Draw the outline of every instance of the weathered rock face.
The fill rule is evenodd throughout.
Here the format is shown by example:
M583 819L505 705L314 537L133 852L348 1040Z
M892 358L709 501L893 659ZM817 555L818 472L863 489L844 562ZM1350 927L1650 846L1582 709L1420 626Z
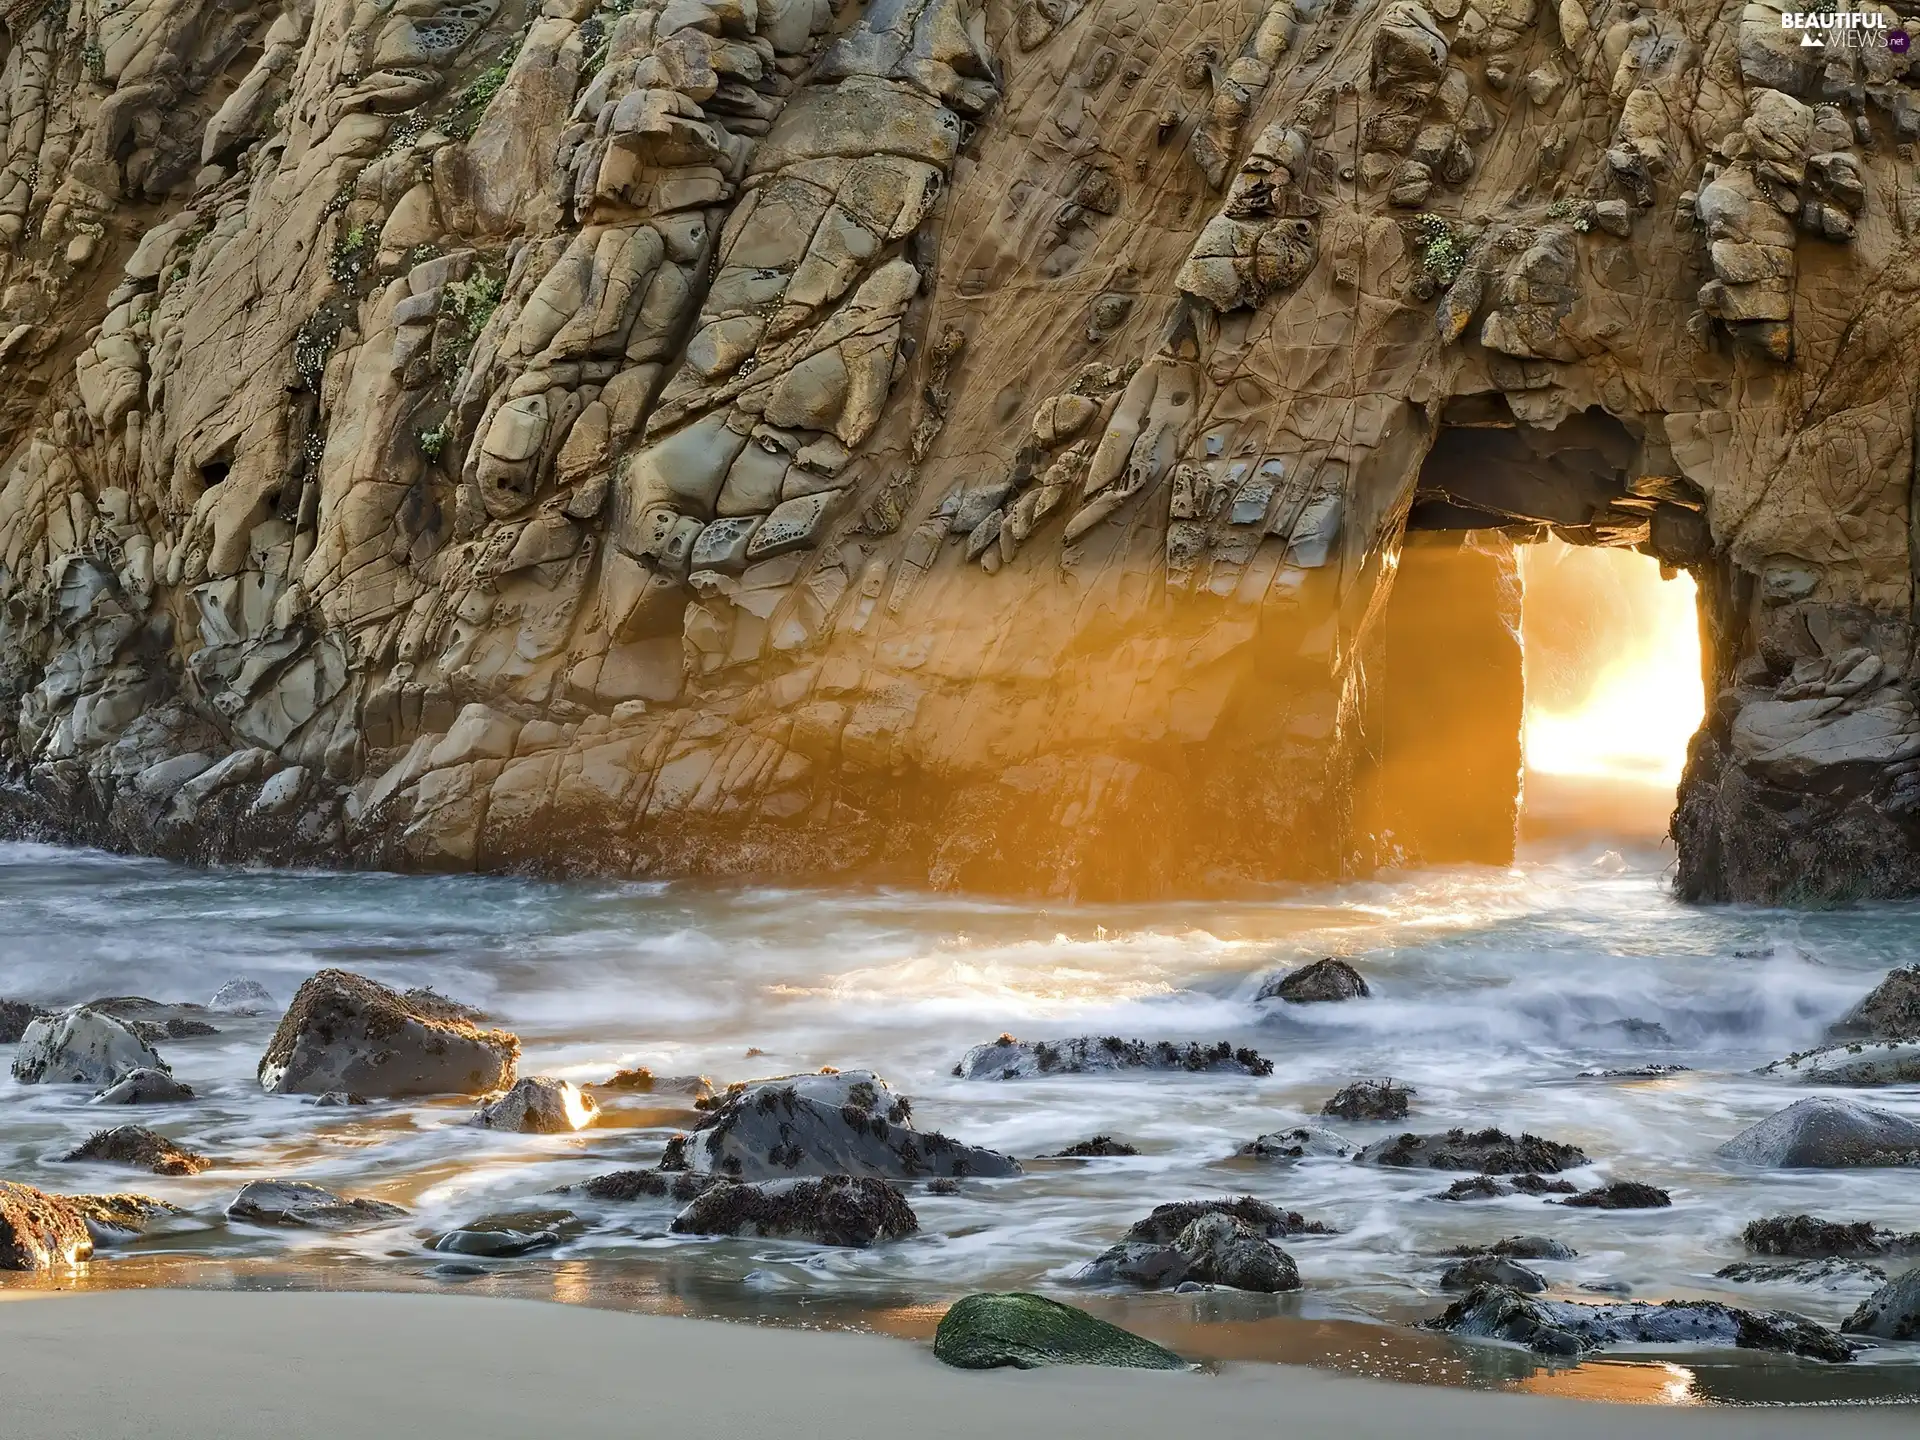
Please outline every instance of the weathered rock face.
M1370 1145L1356 1157L1362 1163L1391 1167L1475 1171L1488 1175L1555 1173L1587 1164L1587 1156L1577 1147L1526 1134L1515 1137L1495 1128L1474 1132L1458 1129L1440 1134L1423 1135L1408 1133Z
M126 1125L94 1133L83 1144L61 1158L68 1162L92 1161L130 1166L169 1176L191 1176L211 1168L213 1162L205 1156L184 1148L143 1126Z
M1683 893L1707 898L1910 891L1920 879L1920 726L1907 686L1913 638L1909 513L1920 279L1900 147L1920 133L1906 53L1799 50L1767 1L1740 14L1697 0L1640 12L1468 3L985 6L977 0L433 2L393 11L335 0L136 0L107 16L10 12L0 48L0 735L9 823L173 855L452 868L526 866L631 872L915 870L930 883L1097 897L1341 871L1374 853L1350 798L1378 731L1380 619L1407 528L1527 527L1647 550L1703 579L1714 691L1677 814Z
M1843 1331L1894 1341L1920 1340L1920 1267L1892 1279L1861 1304L1842 1326Z
M22 1083L78 1084L109 1088L136 1071L154 1070L170 1074L170 1069L155 1050L127 1023L85 1006L33 1019L25 1029L12 1063L12 1075Z
M400 1206L363 1197L345 1198L313 1183L298 1181L257 1181L246 1184L225 1211L230 1218L258 1224L309 1227L340 1228L379 1223L404 1216L407 1212Z
M1370 990L1365 980L1352 965L1333 957L1328 957L1277 978L1262 986L1256 999L1276 998L1294 1004L1336 1002L1370 996Z
M971 1295L955 1303L942 1318L934 1340L934 1353L941 1361L960 1368L977 1369L1003 1368L1031 1369L1054 1365L1097 1365L1169 1370L1188 1368L1182 1358L1141 1337L1054 1300L1030 1293Z
M182 1102L195 1098L194 1090L165 1071L147 1068L132 1070L96 1095L91 1103L109 1105L126 1105Z
M1773 1168L1826 1168L1920 1164L1920 1123L1886 1110L1846 1100L1811 1098L1800 1101L1746 1129L1720 1147L1719 1154L1738 1163Z
M703 1191L671 1224L675 1233L802 1239L823 1245L859 1247L913 1235L919 1228L918 1219L904 1198L885 1181L873 1177L828 1176L815 1179L793 1179L744 1184L723 1181Z
M67 1200L12 1182L0 1181L0 1270L43 1271L88 1260L93 1252L93 1240L81 1212Z
M1249 1220L1225 1205L1205 1208L1170 1235L1155 1221L1138 1223L1124 1239L1083 1268L1078 1278L1095 1284L1123 1283L1146 1288L1165 1288L1189 1282L1267 1293L1295 1290L1302 1286L1295 1260L1267 1237L1285 1227L1261 1215Z
M1829 1029L1833 1038L1846 1040L1920 1041L1920 966L1909 966L1890 972L1882 982Z
M548 1077L523 1077L505 1096L481 1109L475 1116L475 1123L487 1128L523 1133L570 1133L590 1125L598 1114L598 1102L569 1082Z
M1592 1305L1530 1298L1497 1285L1483 1285L1425 1324L1461 1336L1511 1341L1545 1354L1575 1355L1602 1348L1656 1344L1677 1344L1700 1347L1723 1346L1784 1352L1833 1363L1850 1361L1855 1348L1825 1327L1789 1312L1743 1310L1708 1301L1669 1301L1658 1305L1636 1302Z
M1306 1124L1289 1129L1263 1134L1240 1148L1237 1154L1243 1157L1282 1162L1314 1157L1346 1158L1354 1153L1354 1147L1338 1134L1317 1125Z
M393 1097L439 1094L485 1095L512 1085L519 1049L517 1038L501 1030L482 1031L468 1021L418 1009L405 996L349 971L323 970L302 984L258 1066L259 1083L269 1092L315 1094L339 1091L370 1096Z
M1798 1259L1859 1258L1920 1253L1920 1233L1899 1234L1868 1221L1834 1222L1803 1214L1769 1217L1751 1222L1743 1229L1742 1240L1748 1249L1757 1254Z

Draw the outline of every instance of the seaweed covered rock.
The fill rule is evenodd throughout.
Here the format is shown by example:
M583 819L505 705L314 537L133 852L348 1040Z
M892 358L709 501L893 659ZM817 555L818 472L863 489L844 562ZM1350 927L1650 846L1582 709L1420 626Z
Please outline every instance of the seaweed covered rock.
M1468 1258L1446 1269L1439 1278L1440 1288L1445 1290L1468 1291L1484 1285L1500 1286L1525 1294L1543 1293L1549 1286L1544 1276L1510 1258L1493 1255L1483 1255Z
M1866 1335L1878 1339L1897 1341L1920 1341L1920 1266L1891 1279L1860 1304L1841 1327L1845 1333Z
M1447 1253L1453 1258L1472 1258L1482 1256L1491 1256L1522 1260L1542 1260L1565 1261L1577 1258L1577 1251L1563 1242L1550 1237L1534 1235L1517 1235L1503 1238L1491 1244L1459 1247Z
M180 1208L164 1201L138 1193L108 1193L59 1197L80 1213L97 1245L123 1242L146 1232L156 1221L182 1214Z
M1436 1193L1431 1198L1447 1201L1466 1201L1503 1198L1516 1194L1525 1194L1537 1196L1577 1194L1577 1187L1565 1180L1552 1180L1537 1174L1527 1173L1506 1179L1486 1174L1477 1174L1455 1181L1444 1191Z
M1145 1071L1240 1074L1264 1077L1272 1073L1272 1063L1253 1050L1222 1040L1215 1043L1126 1040L1116 1036L1084 1036L1061 1040L1025 1042L1003 1034L997 1041L969 1048L952 1073L963 1079L1013 1080L1058 1075Z
M719 1181L712 1175L649 1169L627 1169L591 1177L581 1185L582 1192L593 1200L623 1202L645 1199L669 1199L683 1204L694 1199Z
M82 1084L97 1087L111 1086L135 1070L152 1069L170 1073L170 1068L129 1023L97 1010L82 1006L32 1019L24 1031L12 1063L12 1076L21 1083Z
M1300 1288L1297 1264L1271 1239L1291 1235L1328 1233L1325 1226L1251 1197L1182 1202L1157 1207L1149 1216L1133 1225L1120 1241L1082 1268L1076 1278L1094 1284L1127 1284L1149 1289L1169 1288L1188 1281L1270 1293Z
M1141 1337L1057 1301L1028 1293L970 1295L951 1306L935 1331L934 1354L941 1362L964 1369L1018 1368L1023 1370L1055 1365L1092 1365L1167 1370L1189 1368L1178 1355Z
M1542 1354L1574 1356L1600 1349L1649 1345L1728 1346L1793 1354L1833 1363L1850 1361L1856 1348L1827 1328L1790 1312L1744 1310L1709 1301L1627 1302L1592 1304L1535 1299L1496 1285L1480 1286L1424 1326L1468 1338L1494 1339L1517 1343Z
M591 1090L628 1094L682 1097L695 1102L709 1100L716 1092L714 1083L709 1077L694 1075L658 1075L645 1066L619 1070L606 1080L587 1087Z
M241 978L225 982L209 1000L206 1008L213 1012L238 1016L251 1016L271 1013L276 1007L272 994L265 986L256 980Z
M1829 1034L1838 1040L1867 1039L1894 1041L1907 1040L1920 1041L1920 964L1898 968L1888 973L1880 984L1830 1027Z
M1117 1140L1113 1136L1101 1134L1068 1146L1054 1155L1046 1158L1065 1158L1074 1159L1131 1157L1140 1154L1136 1146Z
M344 1228L379 1223L407 1215L403 1207L367 1198L346 1198L310 1182L277 1180L248 1182L226 1209L228 1218L257 1224L323 1228Z
M1803 1214L1768 1217L1751 1222L1743 1229L1742 1240L1748 1250L1761 1255L1799 1259L1861 1259L1889 1255L1920 1254L1920 1232L1900 1234L1867 1221L1834 1222Z
M1396 1085L1389 1079L1363 1080L1342 1088L1322 1106L1321 1115L1353 1121L1386 1121L1405 1118L1409 1114L1411 1096L1416 1092L1409 1086Z
M674 1233L799 1239L830 1246L859 1247L916 1234L919 1221L905 1199L886 1181L869 1176L827 1176L751 1183L719 1182L695 1199L672 1223Z
M1829 1290L1854 1289L1863 1284L1879 1285L1885 1281L1886 1273L1881 1267L1858 1260L1827 1258L1781 1262L1745 1261L1732 1263L1715 1271L1716 1278L1744 1284L1788 1284L1816 1287Z
M184 1102L195 1098L194 1089L163 1070L143 1068L131 1072L98 1093L90 1103L105 1105L128 1105Z
M1473 1133L1459 1128L1440 1134L1405 1133L1368 1146L1356 1157L1359 1162L1377 1166L1477 1172L1488 1175L1551 1174L1588 1164L1588 1157L1576 1146L1554 1142L1527 1133L1514 1138L1495 1127Z
M481 1030L467 1020L428 1013L391 989L351 972L328 968L302 984L258 1066L259 1083L269 1092L317 1094L337 1090L381 1098L442 1094L480 1095L507 1088L513 1082L519 1051L518 1038L502 1030Z
M1195 1220L1211 1214L1225 1214L1246 1222L1267 1238L1278 1238L1303 1235L1324 1235L1334 1233L1322 1222L1309 1220L1299 1212L1284 1209L1251 1196L1173 1202L1155 1207L1149 1215L1131 1226L1122 1239L1131 1242L1169 1243Z
M1873 1088L1920 1083L1920 1040L1894 1041L1850 1041L1788 1056L1764 1067L1762 1073L1802 1084Z
M1817 1097L1804 1099L1760 1121L1721 1146L1719 1155L1741 1164L1770 1168L1841 1168L1902 1166L1920 1163L1920 1123L1895 1113L1849 1100Z
M0 1270L44 1271L85 1261L91 1257L95 1243L81 1211L69 1201L24 1185L0 1180Z
M160 1175L191 1176L211 1168L213 1161L204 1156L182 1148L152 1130L136 1125L127 1125L96 1132L80 1146L60 1158L67 1162L91 1161L132 1166Z
M1668 1208L1673 1204L1669 1192L1640 1182L1618 1181L1576 1194L1556 1203L1571 1207L1608 1210Z
M430 1247L433 1251L484 1258L508 1258L554 1247L584 1232L587 1225L572 1212L564 1209L502 1212L483 1216L458 1228L433 1237Z
M758 1181L805 1175L863 1175L891 1178L934 1176L1002 1176L1018 1173L1020 1165L1008 1156L913 1128L910 1103L870 1071L786 1076L731 1088L682 1142L670 1147L662 1169L682 1168L737 1180Z
M1295 1004L1338 1002L1369 997L1371 993L1366 981L1352 965L1335 957L1328 957L1265 982L1256 995L1257 1000L1276 999Z
M445 995L428 986L410 988L402 993L401 997L414 1012L437 1020L461 1022L477 1026L486 1024L491 1018L487 1011Z
M570 1082L543 1076L521 1077L506 1095L482 1108L474 1117L474 1122L482 1127L519 1133L555 1134L573 1132L590 1125L599 1114L598 1102Z
M1354 1153L1353 1145L1334 1132L1313 1124L1304 1124L1292 1128L1267 1133L1240 1147L1236 1154L1242 1157L1279 1162L1286 1162L1315 1157L1346 1158Z

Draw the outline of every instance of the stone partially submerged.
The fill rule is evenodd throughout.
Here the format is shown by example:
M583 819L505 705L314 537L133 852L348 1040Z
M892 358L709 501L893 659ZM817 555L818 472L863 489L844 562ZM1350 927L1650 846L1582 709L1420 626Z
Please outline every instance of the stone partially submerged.
M624 1202L642 1199L667 1199L684 1204L696 1198L708 1188L720 1182L716 1176L682 1171L673 1172L656 1169L626 1169L589 1178L581 1187L583 1193L591 1199L606 1201Z
M1486 1285L1502 1287L1524 1294L1539 1294L1549 1288L1546 1278L1528 1267L1504 1256L1485 1255L1467 1258L1445 1270L1440 1277L1439 1284L1442 1290L1467 1291Z
M1090 1365L1179 1371L1190 1367L1179 1356L1154 1343L1053 1299L1025 1293L971 1295L955 1303L944 1315L936 1331L933 1354L945 1364L967 1369L1015 1368L1025 1370L1057 1365Z
M241 978L225 982L209 1000L206 1008L214 1012L239 1016L250 1016L271 1013L276 1007L272 994L265 986L256 980Z
M775 1078L733 1088L705 1114L691 1134L670 1146L662 1169L682 1168L736 1180L759 1181L806 1175L849 1175L899 1179L933 1176L1005 1176L1020 1172L1012 1157L913 1128L910 1103L870 1071L848 1071Z
M1748 1223L1741 1236L1747 1250L1760 1255L1798 1259L1820 1259L1835 1258L1861 1259L1892 1255L1920 1254L1920 1232L1900 1234L1868 1221L1834 1222L1803 1214L1768 1217Z
M65 1162L97 1162L124 1165L146 1170L158 1175L187 1176L198 1174L212 1167L214 1162L205 1156L183 1148L152 1130L135 1124L95 1132L80 1146L60 1158Z
M969 1048L953 1072L963 1079L1012 1080L1050 1076L1142 1071L1240 1074L1264 1077L1272 1073L1272 1063L1253 1050L1222 1040L1214 1043L1126 1040L1118 1036L1084 1036L1055 1041L1022 1042L1004 1034L997 1041Z
M1396 1085L1391 1078L1375 1080L1362 1080L1344 1087L1322 1105L1321 1115L1353 1121L1386 1121L1405 1118L1409 1114L1411 1096L1415 1093L1411 1086Z
M745 1184L723 1181L705 1190L671 1223L674 1233L797 1239L828 1246L859 1247L907 1237L919 1231L918 1219L904 1198L886 1181L869 1176L829 1176Z
M549 1077L521 1077L506 1095L482 1108L473 1119L481 1127L518 1133L547 1134L571 1133L592 1124L599 1112L598 1101L569 1082Z
M1920 1341L1920 1266L1888 1281L1861 1303L1841 1327L1843 1332L1892 1341Z
M302 984L260 1062L257 1073L262 1087L271 1093L319 1094L337 1090L379 1098L448 1094L481 1095L508 1088L513 1082L519 1051L518 1038L501 1030L481 1030L467 1020L428 1014L391 989L351 972L328 968Z
M128 1073L115 1083L95 1095L90 1103L102 1105L124 1105L176 1103L195 1099L195 1093L192 1087L176 1079L164 1070L143 1068Z
M1267 1133L1240 1147L1236 1154L1241 1157L1280 1162L1296 1161L1307 1158L1346 1158L1354 1153L1354 1146L1341 1136L1323 1127L1310 1124L1304 1124L1292 1128Z
M1494 1127L1475 1132L1457 1129L1440 1134L1405 1133L1366 1147L1356 1158L1360 1163L1395 1168L1415 1168L1478 1172L1485 1175L1552 1174L1586 1165L1589 1158L1576 1146L1551 1141L1528 1133L1514 1137Z
M1371 992L1365 980L1350 963L1334 957L1328 957L1268 981L1257 993L1256 1000L1277 999L1293 1004L1328 1003L1369 997Z
M366 1198L347 1198L307 1181L250 1181L227 1207L226 1215L231 1219L266 1225L325 1228L346 1228L379 1223L406 1216L407 1212L398 1205Z
M1920 963L1893 970L1867 995L1830 1028L1829 1034L1836 1040L1863 1039L1889 1041L1920 1041Z
M1641 1182L1617 1181L1579 1193L1557 1202L1568 1207L1608 1210L1670 1208L1672 1201L1669 1192Z
M94 1241L83 1214L72 1202L24 1185L0 1180L0 1270L44 1271L85 1262L93 1255Z
M1160 1206L1129 1229L1120 1241L1085 1266L1075 1278L1094 1284L1125 1284L1154 1290L1190 1282L1270 1293L1298 1289L1301 1282L1294 1259L1272 1241L1286 1236L1330 1233L1322 1224L1248 1196L1236 1198L1179 1202Z
M78 1007L35 1018L26 1026L12 1063L12 1074L19 1083L74 1084L108 1088L135 1071L145 1069L172 1073L165 1061L127 1022L88 1007Z
M1920 1083L1920 1040L1898 1041L1853 1041L1790 1055L1765 1067L1761 1073L1801 1084L1872 1088Z
M1461 1337L1507 1341L1547 1355L1576 1356L1598 1350L1657 1345L1703 1348L1728 1346L1793 1354L1830 1363L1851 1361L1856 1348L1827 1328L1790 1312L1744 1310L1709 1301L1625 1302L1594 1304L1536 1299L1496 1285L1482 1285L1423 1325Z
M1907 1166L1920 1163L1920 1123L1886 1110L1843 1099L1816 1097L1803 1099L1748 1128L1718 1148L1720 1156L1743 1165L1781 1169Z

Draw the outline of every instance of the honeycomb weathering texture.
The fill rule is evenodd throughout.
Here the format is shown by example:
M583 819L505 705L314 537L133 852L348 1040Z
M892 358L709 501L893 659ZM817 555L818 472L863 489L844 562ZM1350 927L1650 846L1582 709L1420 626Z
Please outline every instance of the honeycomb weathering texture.
M1682 893L1701 898L1807 898L1920 889L1920 732L1910 695L1920 116L1904 50L1804 46L1771 4L1086 0L655 0L363 4L60 0L0 10L0 741L11 826L185 857L619 873L897 874L915 882L1086 897L1161 893L1364 867L1373 852L1351 798L1379 743L1381 617L1416 494L1463 525L1538 526L1693 568L1705 598L1712 683L1675 819ZM1471 489L1518 456L1529 490Z

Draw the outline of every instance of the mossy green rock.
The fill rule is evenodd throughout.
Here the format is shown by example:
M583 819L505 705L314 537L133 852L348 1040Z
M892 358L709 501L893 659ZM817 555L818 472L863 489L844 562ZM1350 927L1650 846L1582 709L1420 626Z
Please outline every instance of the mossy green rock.
M952 1306L943 1318L935 1335L934 1351L937 1358L958 1368L979 1369L1006 1367L1029 1369L1052 1365L1095 1365L1168 1370L1188 1368L1186 1362L1169 1350L1079 1310L1044 1297L1027 1293L969 1295Z

